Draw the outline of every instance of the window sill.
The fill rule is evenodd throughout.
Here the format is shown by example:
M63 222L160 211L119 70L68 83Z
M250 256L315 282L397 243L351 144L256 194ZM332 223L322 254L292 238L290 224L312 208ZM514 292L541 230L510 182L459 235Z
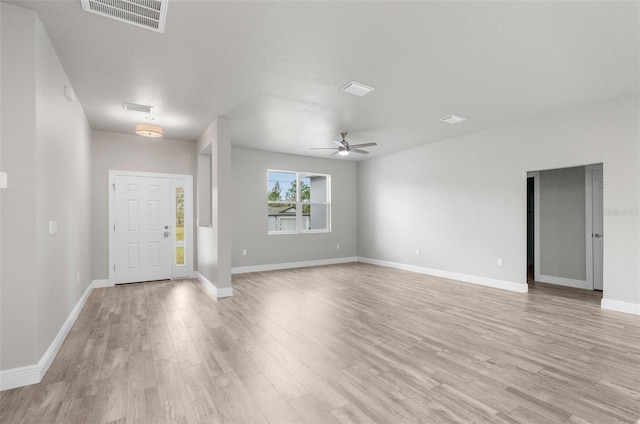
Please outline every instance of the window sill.
M331 233L331 230L307 230L299 231L296 230L292 231L268 231L268 235L288 235L307 234Z

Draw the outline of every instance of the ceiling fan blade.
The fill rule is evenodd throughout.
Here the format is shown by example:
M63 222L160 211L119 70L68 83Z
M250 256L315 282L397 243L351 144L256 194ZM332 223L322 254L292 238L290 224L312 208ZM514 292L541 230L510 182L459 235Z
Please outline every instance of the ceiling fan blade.
M336 145L340 147L344 147L344 143L343 145L342 141L338 140L333 140Z
M354 148L348 150L350 151L362 154L367 154L370 152Z
M355 148L368 147L377 146L377 143L373 142L369 143L365 143L361 144L351 145L350 146Z
M331 147L329 148L308 148L311 150L324 150L328 149L332 150L336 150L339 148Z

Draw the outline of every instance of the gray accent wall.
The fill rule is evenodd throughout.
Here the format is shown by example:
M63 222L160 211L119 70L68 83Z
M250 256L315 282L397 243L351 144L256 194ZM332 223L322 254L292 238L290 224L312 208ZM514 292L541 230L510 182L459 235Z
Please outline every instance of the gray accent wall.
M195 175L196 169L196 145L192 142L167 139L158 139L148 138L134 134L124 134L102 131L93 131L91 135L92 152L91 157L92 187L92 201L93 219L92 226L93 256L93 276L94 280L109 279L109 249L108 170Z
M357 164L353 162L336 159L322 159L239 148L233 148L231 158L233 196L232 253L232 267L239 267L353 257L357 255ZM310 234L268 234L267 205L267 173L269 169L308 172L331 175L331 232ZM247 250L247 256L242 255L242 250ZM335 248L339 243L340 249Z
M639 304L640 300L640 276L638 265L640 250L639 225L640 141L640 97L634 96L473 134L362 162L358 167L358 256L524 284L526 280L526 171L564 168L596 163L604 163L604 200L606 237L604 241L604 295L606 299ZM497 266L497 258L503 259L503 267Z
M79 101L68 101L64 95L66 86L71 86L38 16L33 11L0 2L1 18L1 124L2 153L0 169L8 172L8 187L1 190L0 254L2 265L0 272L0 371L37 364L92 281L90 137L90 129ZM57 222L57 233L49 235L49 220Z
M547 276L559 277L582 281L586 281L585 210L585 167L574 167L563 169L544 171L539 172L540 184L540 198L539 202L540 224L540 274Z

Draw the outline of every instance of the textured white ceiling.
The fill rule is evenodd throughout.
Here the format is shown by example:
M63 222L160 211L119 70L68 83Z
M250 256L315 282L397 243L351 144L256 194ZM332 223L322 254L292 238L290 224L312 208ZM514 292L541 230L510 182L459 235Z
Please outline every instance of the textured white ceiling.
M166 138L196 140L217 115L232 120L232 145L295 154L326 156L330 151L309 151L308 147L330 147L340 131L348 131L350 143L377 141L369 156L349 155L348 160L372 157L536 116L551 114L582 105L640 93L640 2L370 2L170 1L164 35L84 12L79 0L60 1L12 2L37 10L93 129L132 133L136 122L144 122L142 113L122 111L122 101L153 105ZM375 87L369 95L358 97L339 91L340 87L353 80ZM468 119L457 125L442 124L439 119L452 113Z

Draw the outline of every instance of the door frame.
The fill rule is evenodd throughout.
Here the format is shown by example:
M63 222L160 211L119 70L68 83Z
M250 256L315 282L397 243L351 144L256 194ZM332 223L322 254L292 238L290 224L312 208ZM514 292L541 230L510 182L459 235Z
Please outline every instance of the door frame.
M531 171L526 174L527 178L531 177L534 178L534 281L540 281L540 171Z
M175 193L176 186L184 186L185 192L185 198L190 200L185 202L185 255L185 262L184 266L175 266L175 241L172 237L172 250L171 279L182 278L194 278L194 246L193 205L193 175L129 171L108 170L108 208L109 222L108 226L109 242L109 282L111 286L115 285L115 274L114 270L115 262L115 237L114 233L115 217L115 198L114 194L115 180L115 176L137 177L164 178L170 180L171 193ZM172 209L174 212L174 223L176 206L175 201L175 196L172 196Z
M593 242L592 238L593 216L593 196L592 177L591 173L595 170L603 170L603 164L585 165L585 235L586 257L586 280L588 289L593 290L594 288L593 265ZM603 280L603 294L604 292L604 278Z

